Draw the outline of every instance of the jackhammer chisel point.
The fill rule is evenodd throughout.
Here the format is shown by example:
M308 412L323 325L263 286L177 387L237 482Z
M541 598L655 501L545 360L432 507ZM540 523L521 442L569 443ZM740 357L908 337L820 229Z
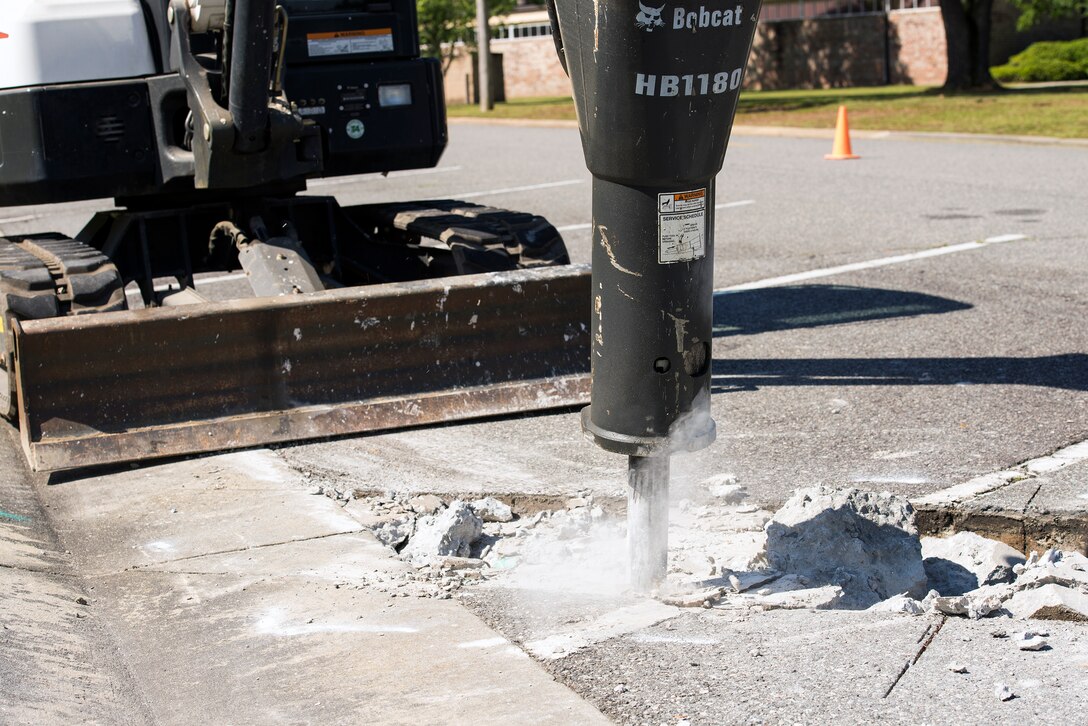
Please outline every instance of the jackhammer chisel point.
M640 592L648 592L660 585L664 580L667 568L668 536L669 456L646 457L630 456L628 471L628 520L627 543L630 581L632 588Z

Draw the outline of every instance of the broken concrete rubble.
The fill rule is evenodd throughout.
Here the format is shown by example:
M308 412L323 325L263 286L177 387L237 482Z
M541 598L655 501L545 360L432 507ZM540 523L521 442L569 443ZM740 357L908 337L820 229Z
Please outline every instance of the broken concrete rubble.
M1088 595L1077 590L1056 584L1047 584L1040 587L1020 591L1005 603L1005 608L1015 617L1021 619L1031 619L1088 622Z
M985 586L960 596L937 597L932 600L932 607L935 611L950 615L963 615L973 619L984 617L1001 609L1008 594L1008 586Z
M753 598L754 604L766 609L811 609L818 610L836 608L843 600L844 592L841 587L834 585L828 585L820 587L769 593L765 594L757 593Z
M774 516L764 511L744 512L726 496L701 504L688 500L678 502L669 563L669 590L659 597L670 605L732 609L857 608L870 604L875 611L916 615L932 612L976 618L999 615L1026 618L1088 619L1088 557L1052 550L1019 562L1020 555L1004 545L970 534L919 543L910 520L910 505L889 495L819 489L802 491ZM511 577L539 589L557 588L573 592L621 592L626 581L622 572L623 522L606 516L590 496L573 497L565 508L520 519L496 498L446 504L436 495L407 496L386 491L377 496L346 500L345 509L387 546L401 549L404 557L417 565L409 581L388 584L391 596L451 597L467 582ZM919 575L924 553L932 572L935 559L954 566L969 588L960 593L936 576L933 584L944 589L917 600L926 583ZM916 588L891 592L889 583L906 572ZM772 563L794 567L793 572L772 568ZM736 485L732 479L718 483L723 487ZM874 605L883 591L890 595Z
M391 548L396 549L412 536L415 528L415 518L407 514L387 514L378 519L376 523L369 528L381 543Z
M383 544L396 550L413 534L415 526L415 517L412 513L402 509L383 506L380 500L355 499L345 503L344 508L346 512L367 529Z
M996 615L1004 615L1019 619L1052 619L1088 621L1088 558L1079 553L1049 550L1041 555L1033 552L1024 563L1017 563L1012 568L1014 579L1010 582L984 585L959 594L943 595L935 590L918 605L929 611L975 619ZM956 537L948 538L963 545L961 551L947 544L940 550L946 554L949 562L971 562L978 552L1001 552L1004 546L997 542L981 541L982 537ZM879 606L897 611L901 605L907 613L912 607L889 601Z
M1019 633L1015 636L1014 641L1019 649L1023 651L1040 651L1048 648L1048 641L1042 634L1031 631Z
M421 515L429 515L434 514L440 510L445 506L441 498L432 494L425 494L412 497L408 500L407 504L411 511Z
M749 496L746 487L739 484L736 477L730 474L720 474L711 477L702 483L708 494L722 504L742 504Z
M904 613L910 615L921 615L928 611L919 601L902 594L900 594L869 607L868 611L875 612L898 613Z
M929 586L946 596L960 595L980 586L1012 582L1016 576L1013 568L1025 562L1024 555L1006 544L985 538L975 533L964 531L947 538L924 537L921 541L925 568L929 581Z
M482 521L473 511L469 505L459 500L455 500L443 511L438 514L420 518L416 524L416 532L402 552L405 557L412 560L434 557L453 556L466 557L470 555L472 544L482 533Z
M481 518L483 522L492 523L504 523L512 521L514 517L513 512L510 506L493 497L486 497L472 502L469 506Z
M710 607L721 599L725 592L725 588L718 587L705 588L692 592L663 592L658 594L657 598L664 604L679 607Z
M922 561L920 541L913 520L913 510L906 499L887 493L879 494L855 489L839 490L817 487L798 491L766 525L766 558L771 567L780 571L802 575L814 585L838 585L844 590L844 607L864 608L898 594L921 596L926 590L926 576Z

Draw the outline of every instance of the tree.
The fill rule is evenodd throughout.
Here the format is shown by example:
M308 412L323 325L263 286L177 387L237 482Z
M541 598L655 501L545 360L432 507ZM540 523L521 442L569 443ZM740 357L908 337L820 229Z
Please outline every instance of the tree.
M990 74L990 37L993 0L940 0L947 46L948 73L943 90L951 91L974 90L996 90L1000 87ZM1088 0L1011 0L1021 13L1016 26L1023 30L1041 22L1046 18L1081 17L1088 23Z
M464 42L466 50L473 52L476 46L473 28L476 17L476 9L475 0L417 0L417 13L423 54L440 59L443 75L447 71L457 54L457 42ZM514 8L516 0L489 0L488 4L491 15L505 15Z
M1049 18L1082 18L1082 23L1088 23L1088 0L1013 0L1013 4L1021 13L1017 22L1017 29L1025 30L1044 21Z
M973 90L996 90L1000 87L990 74L990 38L993 0L940 0L947 47L947 75L944 89L952 91Z

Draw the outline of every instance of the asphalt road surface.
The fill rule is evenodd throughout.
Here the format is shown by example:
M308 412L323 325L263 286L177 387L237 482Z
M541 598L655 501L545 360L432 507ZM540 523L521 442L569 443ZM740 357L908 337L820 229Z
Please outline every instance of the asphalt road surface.
M798 485L855 483L914 495L938 489L1047 453L1088 437L1088 281L1088 213L1083 190L1088 187L1088 148L921 140L858 140L859 161L826 162L824 139L734 137L718 182L715 281L717 287L713 411L720 430L718 443L679 466L692 482L722 471L736 474L764 504L780 503ZM576 415L566 413L369 437L296 449L288 456L317 468L345 468L367 486L432 486L544 491L557 487L621 491L621 459L597 451L580 438ZM455 197L544 214L562 231L576 263L589 261L589 182L574 129L454 125L450 149L438 170L365 184L329 184L345 202L416 197Z

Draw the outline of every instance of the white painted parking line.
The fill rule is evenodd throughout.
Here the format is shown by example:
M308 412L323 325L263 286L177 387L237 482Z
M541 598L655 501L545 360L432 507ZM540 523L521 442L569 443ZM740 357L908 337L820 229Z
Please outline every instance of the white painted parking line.
M316 179L307 182L308 187L321 187L363 182L376 179L383 175L377 174L368 174L343 177ZM396 178L436 174L452 172L461 170L462 166L448 166L426 169L397 171L384 175L389 178Z
M574 231L587 230L592 227L592 223L582 223L580 224L576 224L568 225L556 228L558 232Z
M991 245L1026 239L1024 235L1011 234L988 238L980 242L971 242L944 246L921 251L832 267L813 270L740 284L717 290L718 293L729 293L795 283L857 271L882 267L951 254L964 251L981 249Z
M13 223L17 223L31 221L41 218L41 215L27 215L8 218L0 218L0 224Z
M755 200L738 200L740 201L728 202L715 205L715 210L720 209L733 208L751 205L756 203Z
M483 191L451 194L452 197L460 199L475 198L479 197L545 189L582 184L585 182L581 179L574 179L530 185L504 188Z

